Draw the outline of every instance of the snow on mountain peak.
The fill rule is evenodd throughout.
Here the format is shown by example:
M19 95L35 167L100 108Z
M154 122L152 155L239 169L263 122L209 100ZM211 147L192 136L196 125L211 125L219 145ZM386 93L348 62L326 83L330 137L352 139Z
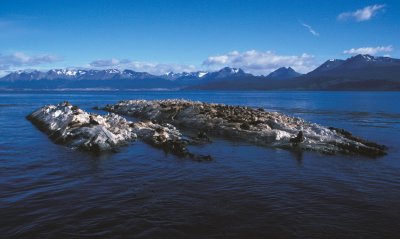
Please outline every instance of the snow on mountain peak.
M75 76L77 73L77 71L73 70L66 70L65 75L71 76Z
M107 73L114 74L119 73L121 72L117 69L106 69L105 72Z
M209 73L207 72L198 72L198 77L201 78Z
M237 68L231 68L231 72L234 73L238 73L239 71L239 69Z
M363 58L367 60L368 61L370 61L374 60L374 57L369 55L363 55Z

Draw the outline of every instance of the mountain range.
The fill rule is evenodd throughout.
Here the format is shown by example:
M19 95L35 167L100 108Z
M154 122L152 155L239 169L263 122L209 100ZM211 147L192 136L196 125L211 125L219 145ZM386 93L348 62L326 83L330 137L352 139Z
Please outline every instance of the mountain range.
M400 59L385 57L376 57L368 55L357 55L345 60L333 59L325 62L314 70L306 74L301 74L289 67L283 67L278 69L266 76L256 76L245 72L241 69L226 67L214 72L207 72L203 71L175 73L171 72L163 75L154 75L144 72L138 72L130 70L109 69L105 70L79 69L55 69L47 71L17 71L0 78L0 89L7 90L17 90L28 89L39 90L46 89L50 90L55 89L156 89L183 90L400 90Z

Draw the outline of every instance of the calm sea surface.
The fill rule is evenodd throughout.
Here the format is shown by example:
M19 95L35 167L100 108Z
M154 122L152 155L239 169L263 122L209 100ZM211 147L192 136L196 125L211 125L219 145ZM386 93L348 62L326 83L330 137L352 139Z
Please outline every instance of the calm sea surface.
M1 92L0 97L0 238L247 238L400 238L400 93L340 92L16 92ZM259 107L303 118L323 125L344 128L355 134L389 146L388 156L376 159L346 156L327 156L312 152L297 154L284 150L254 146L245 143L214 139L212 144L191 147L192 151L212 155L214 160L210 162L197 162L168 155L141 142L137 141L115 153L98 156L83 152L77 152L51 142L45 134L41 132L25 119L25 115L46 104L54 104L66 100L92 112L91 107L126 99L159 99L164 98L180 98L210 102Z

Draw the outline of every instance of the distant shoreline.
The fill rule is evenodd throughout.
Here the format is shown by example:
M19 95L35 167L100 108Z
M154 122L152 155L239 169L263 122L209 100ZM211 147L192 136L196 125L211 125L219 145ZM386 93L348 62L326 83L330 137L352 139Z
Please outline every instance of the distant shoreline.
M0 89L0 93L5 92L131 92L138 92L142 91L145 92L216 92L220 91L223 92L400 92L400 89L389 89L385 90L379 89L374 90L368 89L367 90L359 89L345 90L325 89L312 90L314 89L280 89L262 90L258 90L254 89L254 90L249 89L243 90L218 89L195 89L197 90L189 89L191 90L185 89L171 89L161 88L139 89L122 89L100 88L76 88L54 89Z

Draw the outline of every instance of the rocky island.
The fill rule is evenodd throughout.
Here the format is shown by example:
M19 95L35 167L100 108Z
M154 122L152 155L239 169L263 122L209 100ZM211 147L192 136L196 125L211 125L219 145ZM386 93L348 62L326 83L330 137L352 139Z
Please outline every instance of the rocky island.
M72 148L96 152L107 151L114 151L119 147L136 139L140 139L151 145L165 150L176 155L201 160L210 160L211 156L195 155L189 152L186 145L197 142L211 142L209 136L214 136L240 140L264 146L280 148L291 150L315 151L327 154L334 154L338 153L374 157L386 155L386 147L354 136L345 130L331 127L326 127L313 123L307 122L300 118L287 116L276 112L267 112L261 108L256 109L249 107L207 103L192 101L170 99L172 100L136 100L122 101L113 105L106 105L103 109L111 113L104 115L100 115L87 112L67 102L63 102L57 105L46 105L26 117L37 126L48 134L50 138L56 142ZM176 127L187 131L193 131L198 135L195 137L184 137ZM129 121L120 115L133 116L143 121L133 122Z
M345 130L331 127L326 127L313 123L307 122L300 118L292 117L276 112L267 112L262 109L256 109L240 106L233 106L221 104L213 104L194 101L180 100L131 100L127 101L122 101L113 105L107 105L104 109L118 114L136 117L158 123L167 123L172 124L177 127L198 131L210 135L221 136L227 138L239 139L259 145L295 150L301 150L316 151L328 154L334 154L338 153L363 155L372 157L381 156L386 154L386 147L354 136Z
M182 138L182 134L173 125L166 123L162 124L156 124L150 121L136 122L131 122L120 116L113 113L102 116L97 114L89 113L67 102L63 102L57 105L48 105L40 108L26 117L39 128L47 133L51 139L57 143L65 145L71 148L95 152L108 151L114 151L119 147L128 143L138 138L151 145L165 150L173 154L180 156L190 157L198 160L209 159L209 156L194 155L187 150L186 146L188 141Z

